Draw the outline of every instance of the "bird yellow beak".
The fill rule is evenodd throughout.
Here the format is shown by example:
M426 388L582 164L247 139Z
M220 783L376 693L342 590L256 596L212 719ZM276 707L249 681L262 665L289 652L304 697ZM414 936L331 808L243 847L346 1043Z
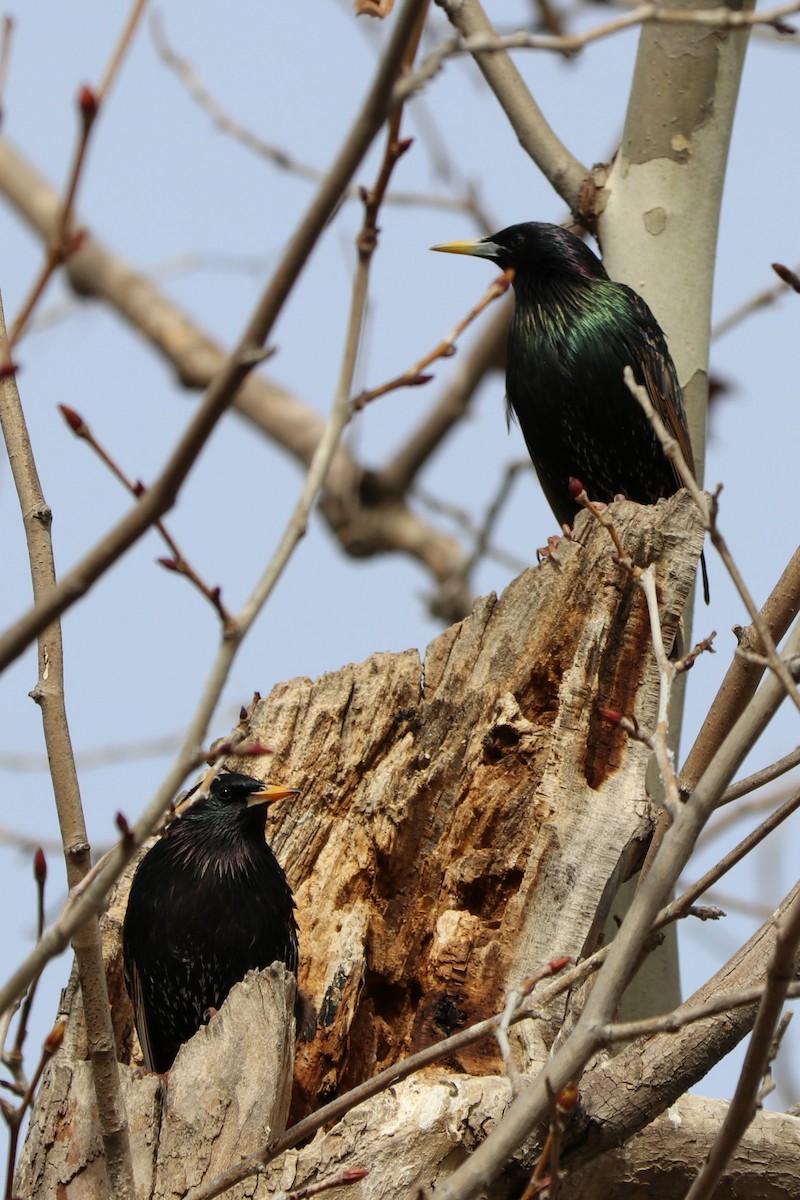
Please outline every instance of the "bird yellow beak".
M451 253L473 255L481 255L482 249L482 243L477 240L462 240L436 245L429 248L433 251L446 252Z
M267 785L262 789L248 794L247 801L247 807L250 807L262 804L269 804L284 799L299 795L299 789L282 787L271 785Z
M489 239L477 239L451 242L434 246L430 249L436 251L477 256L496 261L501 247Z

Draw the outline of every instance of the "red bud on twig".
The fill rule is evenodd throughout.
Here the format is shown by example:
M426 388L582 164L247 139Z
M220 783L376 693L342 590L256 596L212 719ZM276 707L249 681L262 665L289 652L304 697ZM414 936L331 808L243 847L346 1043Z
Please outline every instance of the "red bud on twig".
M175 572L180 571L180 567L176 559L168 557L163 557L156 560L158 564L168 570Z
M615 710L600 707L598 710L601 716L612 724L619 725L622 721L622 714Z
M569 477L568 484L568 493L573 500L577 500L579 497L585 490L583 483L577 477Z
M549 969L552 974L557 974L572 962L571 956L560 956L551 960L548 964Z
M19 369L19 365L17 362L7 358L0 366L0 380L14 376Z
M95 91L88 85L83 85L80 89L78 95L78 105L84 124L85 129L90 127L96 116L98 109L98 100Z
M117 812L115 816L115 823L119 831L124 842L131 842L133 836L127 819L122 812Z
M772 268L781 280L793 288L796 292L800 292L800 278L794 271L782 264L778 263L772 263Z
M249 757L258 757L266 755L270 755L274 753L272 749L259 742L253 741L239 744L236 748L236 754L240 756Z
M82 417L73 409L67 405L59 404L58 408L67 423L76 436L85 437L88 432L88 427Z
M46 880L47 874L47 866L46 857L42 848L40 846L35 852L33 861L34 869L34 879L39 886L43 886Z

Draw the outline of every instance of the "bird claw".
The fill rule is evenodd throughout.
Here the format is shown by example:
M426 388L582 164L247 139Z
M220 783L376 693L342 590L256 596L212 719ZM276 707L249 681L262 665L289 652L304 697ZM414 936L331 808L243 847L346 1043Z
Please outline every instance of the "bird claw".
M537 557L537 561L541 562L546 559L552 561L556 567L560 567L561 563L557 551L558 544L562 539L562 535L553 535L547 538L547 547L537 548L536 553Z
M146 1065L142 1064L133 1071L133 1078L138 1081L148 1077L154 1077L166 1086L169 1076L169 1071L161 1072L157 1072L149 1069Z
M203 1020L206 1024L210 1022L212 1018L216 1016L219 1010L213 1007L209 1007L203 1011Z

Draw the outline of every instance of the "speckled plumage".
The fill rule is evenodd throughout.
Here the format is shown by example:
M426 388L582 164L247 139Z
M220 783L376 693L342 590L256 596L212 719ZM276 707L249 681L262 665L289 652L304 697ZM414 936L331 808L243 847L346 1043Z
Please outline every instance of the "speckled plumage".
M282 869L265 839L265 786L260 780L230 771L213 779L207 798L199 801L178 818L142 859L132 883L123 930L125 976L146 1068L162 1073L170 1069L180 1046L207 1020L208 1011L220 1008L232 986L251 969L262 969L280 960L296 975L298 959L297 929L292 894ZM266 789L273 800L292 793L287 789Z
M565 229L547 223L529 222L509 227L480 241L448 244L434 248L488 258L503 269L513 268L516 304L508 335L506 385L509 408L516 415L545 495L560 524L571 524L580 508L567 490L570 477L581 480L590 499L610 503L619 494L646 505L673 494L683 485L663 451L649 422L623 380L624 367L630 366L691 467L693 460L682 393L664 335L645 301L631 287L611 281L601 261L581 240Z

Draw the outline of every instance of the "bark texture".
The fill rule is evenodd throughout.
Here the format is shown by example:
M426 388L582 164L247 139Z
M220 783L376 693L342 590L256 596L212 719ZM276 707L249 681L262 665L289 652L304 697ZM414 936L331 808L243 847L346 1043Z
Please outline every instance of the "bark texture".
M580 956L596 948L620 882L635 870L647 846L653 822L644 782L650 752L599 716L599 705L634 716L645 729L653 722L658 682L643 595L615 561L607 532L586 516L577 522L578 541L560 543L558 559L526 571L502 593L479 601L470 616L435 639L424 653L379 654L319 679L282 683L251 708L251 733L274 748L273 755L242 768L303 790L300 798L274 808L267 833L296 893L301 943L300 985L318 1007L317 1035L297 1049L293 1111L306 1113L399 1058L503 1007L507 990L555 955ZM287 1000L282 977L263 973L236 989L218 1015L180 1053L165 1089L152 1077L125 1076L139 1196L179 1196L266 1142L284 1126L289 1074ZM358 1108L300 1152L290 1152L268 1172L271 1185L294 1186L339 1164L371 1167L362 1195L397 1195L449 1172L487 1131L510 1097L494 1042L485 1042ZM71 1037L48 1071L19 1178L19 1195L91 1195L99 1146L91 1125L91 1100L80 1030L78 991L65 1001L72 1017ZM619 502L611 510L630 560L657 564L665 638L671 643L689 591L702 539L694 504L682 493L649 509ZM133 1040L119 962L119 928L127 887L123 880L106 922L109 980L121 1058L130 1062ZM563 998L515 1037L518 1066L525 1071L544 1056L564 1020L569 1002ZM252 1181L230 1194L262 1195L269 1180Z

